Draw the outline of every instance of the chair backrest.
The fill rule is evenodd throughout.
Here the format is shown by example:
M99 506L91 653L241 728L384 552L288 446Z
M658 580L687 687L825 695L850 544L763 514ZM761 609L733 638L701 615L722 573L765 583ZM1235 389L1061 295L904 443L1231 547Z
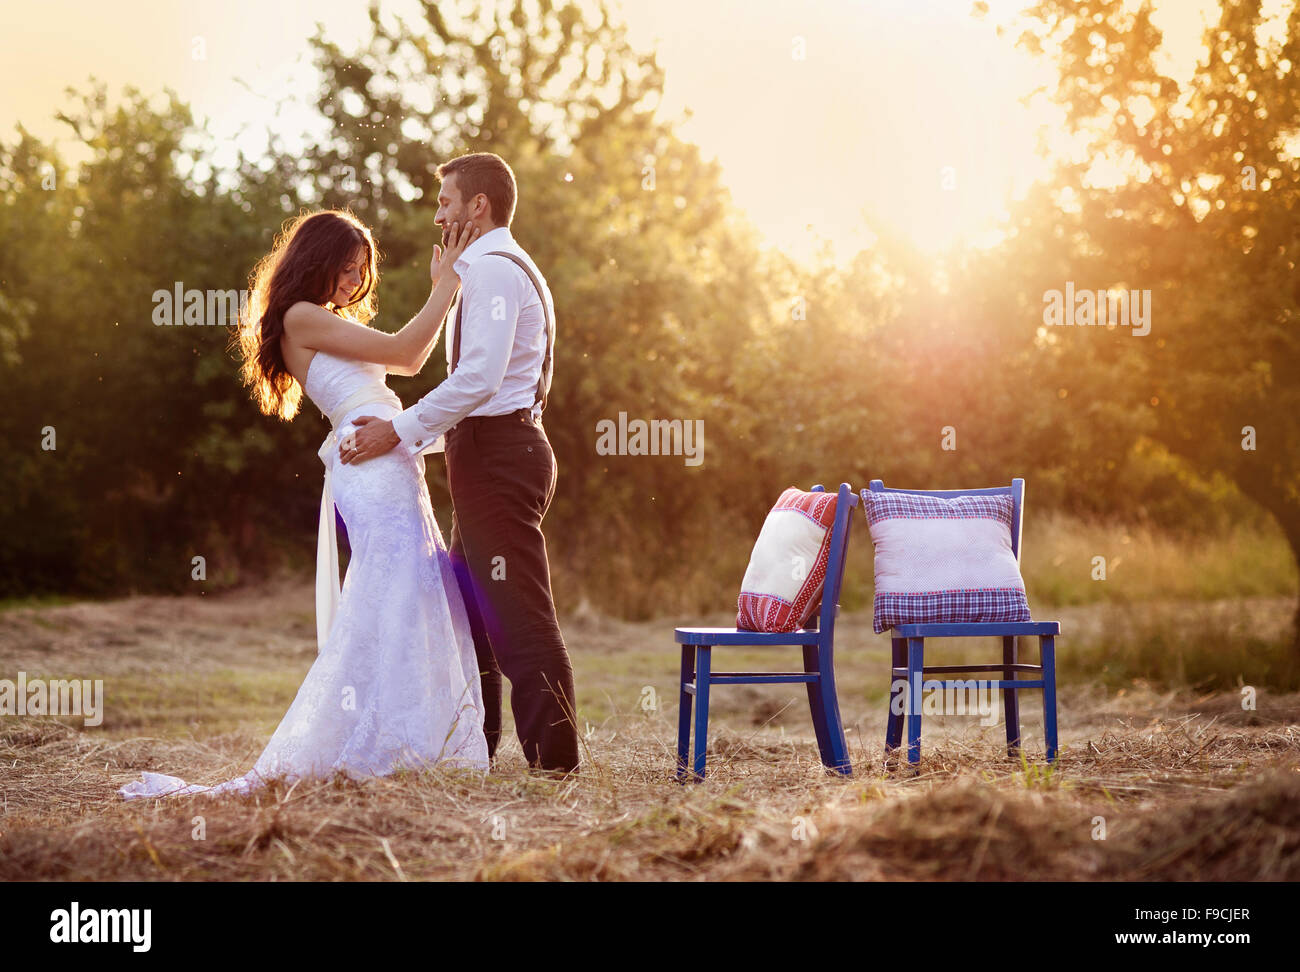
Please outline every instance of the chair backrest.
M1011 542L1013 553L1018 564L1020 559L1024 490L1024 478L1014 478L1009 486L961 490L917 490L886 488L881 480L872 480L869 487L872 492L885 493L898 493L944 497L952 497L974 495L1011 495L1013 502L1011 533Z
M829 644L832 639L839 597L841 591L852 519L851 514L860 499L848 483L842 483L838 491L835 517L832 528L831 539L819 613L819 628L825 642ZM813 485L811 492L824 492L824 486Z

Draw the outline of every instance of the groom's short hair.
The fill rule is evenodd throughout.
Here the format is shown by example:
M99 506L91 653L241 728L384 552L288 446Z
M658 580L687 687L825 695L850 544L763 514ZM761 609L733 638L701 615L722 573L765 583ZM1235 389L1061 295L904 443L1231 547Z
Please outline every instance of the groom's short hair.
M517 195L516 181L513 172L505 160L493 153L473 153L458 157L442 164L435 170L439 179L444 180L448 174L456 174L458 187L465 202L482 192L487 197L493 222L499 226L509 226L513 218Z

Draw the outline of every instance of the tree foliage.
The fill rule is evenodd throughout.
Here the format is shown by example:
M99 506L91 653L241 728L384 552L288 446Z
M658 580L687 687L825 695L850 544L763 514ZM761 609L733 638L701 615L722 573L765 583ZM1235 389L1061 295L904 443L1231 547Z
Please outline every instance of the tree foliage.
M208 174L209 139L173 97L158 105L130 90L114 105L102 86L82 95L64 117L88 160L73 168L25 132L0 148L0 428L12 459L0 467L0 586L5 593L188 589L193 556L205 556L210 582L248 581L287 557L310 562L321 470L314 451L327 426L310 408L289 426L257 414L238 382L225 328L153 324L156 290L240 288L284 220L305 206L349 207L372 227L383 253L377 325L393 331L423 302L440 163L468 151L495 151L511 162L521 186L513 233L544 270L557 304L556 380L545 423L559 460L560 486L547 525L562 603L583 596L627 616L684 606L716 608L717 576L739 579L766 508L785 486L872 480L930 489L1028 479L1032 506L1207 530L1252 515L1233 483L1300 541L1296 358L1296 13L1280 42L1259 39L1259 3L1230 0L1209 35L1209 54L1191 83L1180 86L1157 69L1160 39L1147 8L1110 0L1043 0L1030 14L1023 41L1059 58L1058 96L1087 152L1017 206L999 247L929 257L888 236L844 265L801 266L763 249L729 197L720 171L661 114L662 73L603 6L540 0L424 4L417 23L371 11L371 34L347 50L318 35L312 42L323 82L315 102L330 131L303 153L272 139L269 153ZM1155 308L1151 335L1042 326L1043 292L1073 279L1082 287L1151 289ZM706 460L598 454L596 424L626 418L703 420ZM446 366L437 355L416 378L390 380L408 404L442 380ZM441 524L450 520L441 462L428 467ZM1093 163L1104 158L1129 175L1115 184L1098 183ZM793 160L773 160L773 185L788 183ZM1242 427L1255 427L1258 449L1242 450ZM45 428L56 429L57 449L40 448Z

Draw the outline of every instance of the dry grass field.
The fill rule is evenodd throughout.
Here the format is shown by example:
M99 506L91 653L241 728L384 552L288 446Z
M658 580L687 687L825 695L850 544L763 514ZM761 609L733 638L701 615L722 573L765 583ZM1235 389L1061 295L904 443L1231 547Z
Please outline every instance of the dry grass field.
M1002 726L959 715L926 719L919 775L884 766L882 745L887 699L887 638L870 633L870 612L845 613L837 640L841 698L855 771L850 780L827 775L818 762L804 697L792 687L722 687L714 693L708 780L684 787L673 779L677 704L671 622L622 623L579 611L562 619L576 670L585 764L580 776L561 783L527 774L513 733L492 774L434 770L359 783L343 780L276 785L256 796L122 802L115 789L150 769L210 784L251 767L316 653L310 586L288 582L223 595L10 607L0 631L0 676L103 678L106 700L103 725L89 729L69 718L7 717L0 722L0 880L951 880L1300 880L1300 695L1258 689L1255 709L1243 709L1241 691L1160 690L1140 681L1090 678L1071 668L1071 632L1094 646L1110 623L1101 604L1062 609L1060 715L1063 752L1054 769L1042 763L1041 713L1036 692L1024 695L1025 761L1006 757ZM716 652L715 668L784 667L794 661L768 652ZM1261 624L1284 626L1290 602L1280 597L1248 606ZM973 645L959 645L943 658L972 657ZM727 623L722 615L680 622Z

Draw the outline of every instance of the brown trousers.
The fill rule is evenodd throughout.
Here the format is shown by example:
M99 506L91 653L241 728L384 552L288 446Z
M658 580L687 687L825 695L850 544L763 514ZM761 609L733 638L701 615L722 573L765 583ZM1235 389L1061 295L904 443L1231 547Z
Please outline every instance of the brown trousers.
M465 418L447 434L446 458L453 513L449 551L469 618L478 659L485 706L485 733L490 757L495 755L501 732L502 675L511 682L510 702L518 736L529 767L568 773L579 765L574 684L571 664L555 613L545 542L540 526L554 496L557 472L554 455L543 428L522 410L508 415Z

